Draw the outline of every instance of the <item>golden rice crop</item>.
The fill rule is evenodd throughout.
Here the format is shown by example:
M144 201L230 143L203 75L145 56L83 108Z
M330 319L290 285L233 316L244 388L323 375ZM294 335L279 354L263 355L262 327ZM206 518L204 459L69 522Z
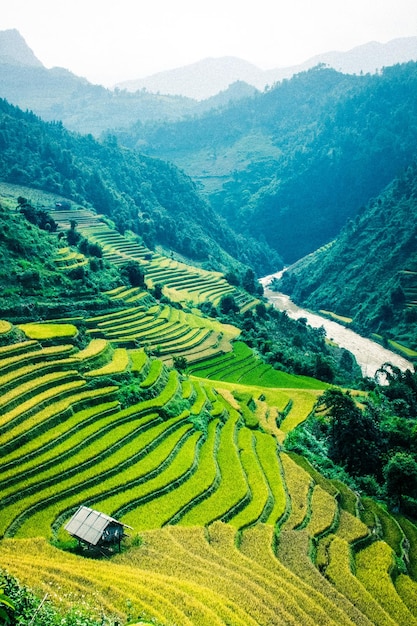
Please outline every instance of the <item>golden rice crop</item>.
M407 624L407 626L417 626L417 620L407 608L398 595L391 579L390 572L394 564L394 552L384 541L377 541L359 552L356 556L356 576L391 617L399 624Z
M240 417L238 413L231 410L229 418L222 430L217 455L217 461L221 474L221 481L217 490L206 499L198 504L180 520L180 525L206 524L228 513L232 507L242 501L248 494L248 487L239 457L235 439L238 428L237 424Z
M349 546L346 541L335 536L329 548L329 564L326 570L326 575L339 591L344 595L367 616L371 623L377 626L398 626L398 622L395 621L352 572L351 565L351 554Z
M290 570L290 575L295 577L295 585L302 588L307 587L312 597L317 597L317 601L331 614L338 623L353 623L363 626L371 626L369 620L332 585L319 572L312 562L309 553L311 540L306 530L297 531L291 530L284 530L279 533L277 552L278 560ZM274 569L274 562L270 560L268 567Z
M404 574L400 574L395 581L395 587L398 594L411 613L417 618L417 582L408 576Z
M103 353L109 348L109 342L104 339L92 339L89 343L87 347L81 350L74 354L74 357L81 361L88 360L94 358Z
M233 563L222 557L211 548L204 535L204 529L198 528L167 527L159 531L144 534L144 550L137 553L138 565L162 573L174 575L180 580L185 579L204 585L210 593L227 594L228 599L240 607L237 616L247 614L248 623L260 626L270 624L294 624L298 623L290 617L287 622L284 618L286 611L275 595L264 591L258 583L252 582L250 573L240 572Z
M290 411L281 424L280 428L284 433L288 433L301 423L306 420L311 413L316 403L319 392L299 390L295 389L291 391L291 395L292 405Z
M77 328L71 324L65 324L37 322L22 324L16 326L30 339L41 340L45 339L64 338L68 337L72 338L76 336L78 332Z
M17 344L14 350L9 350L5 353L0 353L0 357L3 356L0 360L0 371L8 372L12 366L17 366L21 363L26 364L44 362L51 357L56 357L68 355L74 349L72 345L59 345L36 349L37 343L30 341ZM21 347L27 345L29 349L28 351L20 349Z
M123 516L123 521L127 524L133 526L137 531L143 528L158 528L170 520L177 512L191 504L193 500L206 492L215 482L217 471L214 455L218 437L219 421L215 420L209 422L207 438L201 449L197 470L187 481L163 496L152 500L144 504L138 509Z
M144 349L140 349L134 350L129 351L131 362L131 371L134 373L141 373L148 361L148 357Z
M356 517L352 515L344 509L340 509L339 518L339 524L336 532L339 538L346 540L349 543L353 543L361 539L366 537L369 533L368 527L360 520Z
M53 448L54 464L49 463L45 469L41 466L42 458L38 457L28 466L38 467L39 471L28 477L21 471L21 481L14 484L7 489L2 490L2 499L10 492L19 494L21 499L26 489L44 481L64 474L77 468L82 469L82 464L92 459L98 459L109 449L109 444L121 440L133 432L138 431L138 435L142 426L156 418L157 414L152 414L137 418L124 423L121 419L122 413L106 415L103 420L97 419L86 428L79 428L72 436L67 438L59 445ZM101 437L100 430L110 424L112 425L110 442L107 429ZM69 450L73 451L73 455L66 455L62 460L59 456ZM88 442L89 436L95 433L99 434ZM50 459L52 453L48 450L46 454L46 459ZM85 444L78 451L76 444ZM118 419L123 423L118 425Z
M265 522L275 525L280 520L285 513L287 506L287 496L285 487L282 476L282 468L276 442L273 437L263 433L255 432L256 442L256 448L260 464L265 476L273 499L273 505Z
M53 485L6 508L10 519L14 519L16 515L26 510L30 505L50 496L54 496L58 493L62 494L58 502L44 508L30 517L22 524L17 533L18 536L31 536L38 535L49 536L51 524L62 511L79 505L87 499L96 501L102 500L104 495L112 488L120 489L121 485L127 486L129 482L145 476L150 472L159 468L161 464L175 447L185 431L190 429L191 425L185 424L178 428L161 442L159 446L141 459L133 463L128 463L125 468L106 477L104 473L110 469L120 467L121 463L126 460L126 451L123 446L97 464L94 468L94 476L102 476L103 480L99 484L95 479L92 484L88 483L92 476L90 468L78 473L75 477L65 478L57 485ZM145 449L157 434L163 432L167 424L160 424L153 429L144 432L139 438L140 449ZM65 491L69 489L69 496Z
M74 378L74 376L78 376L78 372L75 370L68 370L64 371L57 371L44 374L39 377L34 376L34 377L27 381L19 384L18 380L17 385L6 392L3 392L0 397L0 410L4 411L6 405L12 403L14 407L17 400L21 404L28 393L37 394L40 389L45 390L53 386L58 386L62 380Z
M334 497L329 494L318 485L317 484L314 488L311 499L311 516L306 528L311 537L322 533L330 528L334 522L337 511L337 505Z
M8 334L11 330L12 328L12 324L9 322L4 320L0 320L0 335L4 335Z
M284 523L284 527L287 529L293 528L301 524L307 513L307 506L309 493L312 482L311 477L301 468L286 454L282 453L281 460L284 471L284 476L287 492L289 496L291 505L290 513L288 518Z
M2 456L3 466L18 458L20 463L14 463L12 467L4 469L0 465L0 480L12 477L17 474L23 475L31 469L39 467L54 456L67 452L89 437L92 433L99 430L102 426L114 420L115 416L115 410L120 404L116 401L95 405L83 410L73 413L68 419L37 436L34 440L29 441L10 453ZM91 417L95 418L91 424ZM6 495L2 491L2 496Z
M55 402L58 400L60 395L80 388L86 384L86 380L76 380L53 387L33 396L16 407L2 414L0 418L0 425L6 424L22 414L36 409L38 405L42 407L45 402L53 403L50 411L52 414ZM14 429L9 431L7 439L3 439L2 443L4 444L9 438L14 436L15 431ZM30 420L26 420L23 426L28 426Z
M268 503L272 504L272 495L261 466L255 449L256 439L251 430L245 428L241 428L238 434L238 442L240 458L248 483L251 494L251 499L247 506L229 520L232 525L237 528L243 527L255 522L259 519Z
M122 493L106 498L101 498L96 500L99 510L116 511L127 504L132 510L129 519L136 531L140 528L155 528L153 519L145 517L141 506L135 504L135 501L145 497L160 500L160 492L164 493L168 489L173 489L177 482L181 482L182 476L188 472L193 466L196 454L198 450L197 445L202 434L198 432L194 432L181 446L177 451L175 455L165 467L164 463L165 459L161 450L161 460L158 473L154 476L150 477L144 484L130 488L128 486Z
M126 349L122 348L116 348L113 353L109 362L101 367L96 369L91 370L84 374L89 377L98 376L103 376L115 374L124 372L128 370L130 361L128 353Z
M349 624L350 622L343 613L326 600L321 594L317 593L280 563L272 553L270 543L272 536L268 533L253 533L259 541L270 539L268 545L261 547L252 541L252 554L250 558L242 549L238 550L235 544L235 535L229 525L217 522L208 528L210 545L223 559L227 559L235 569L245 572L265 590L280 596L279 600L291 615L298 616L299 623L309 623L309 618L313 618L315 624ZM304 615L292 606L294 602L303 609ZM334 620L336 614L338 621Z

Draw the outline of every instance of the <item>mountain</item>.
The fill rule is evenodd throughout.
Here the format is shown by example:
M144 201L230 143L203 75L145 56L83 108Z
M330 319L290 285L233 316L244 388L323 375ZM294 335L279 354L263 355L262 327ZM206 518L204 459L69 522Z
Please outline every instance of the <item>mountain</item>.
M417 90L417 63L412 62L384 69L380 74L362 76L341 74L332 69L319 67L297 75L267 91L232 103L227 107L209 112L202 116L176 122L136 127L120 135L122 141L132 148L136 146L148 154L172 161L187 172L206 195L214 209L228 221L233 229L267 243L289 264L311 252L335 237L348 219L381 190L410 163L416 153L417 139L417 111L414 103Z
M396 38L386 43L382 43L373 41L353 48L345 52L331 51L313 56L303 63L286 68L278 68L265 71L266 82L270 85L316 66L323 64L340 72L350 74L373 73L377 72L383 68L410 61L417 61L417 37Z
M31 49L27 45L24 39L16 29L12 29L4 31L0 31L0 64L6 64L16 66L43 67L43 64L37 58Z
M147 245L152 248L159 244L201 264L205 263L207 269L229 269L237 264L251 265L259 272L280 263L279 257L266 246L250 238L237 235L197 192L192 180L172 164L119 147L115 138L110 136L103 144L94 140L91 135L83 136L68 132L61 123L46 123L31 113L26 113L0 99L0 179L10 183L25 185L57 193L77 203L94 206L96 210L114 220L119 231L131 230L142 237Z
M17 30L0 31L0 96L23 109L30 109L47 121L62 121L68 129L97 136L111 128L118 128L131 125L139 119L144 120L176 119L195 110L198 102L183 97L159 96L144 92L134 94L106 89L99 85L95 85L63 68L46 69L33 53Z
M269 70L264 70L244 60L234 57L207 58L189 65L158 73L142 78L118 83L115 87L133 92L142 89L155 93L179 95L202 100L214 95L236 81L246 82L260 90L320 64L324 64L341 72L354 74L373 73L385 67L412 60L417 61L417 36L394 39L386 43L371 42L354 48L346 52L332 51L313 56L303 63L287 67L280 67Z
M242 81L250 84L258 88L263 88L265 84L262 70L247 61L231 56L216 58L207 58L192 64L182 67L157 73L142 79L131 80L118 83L115 87L134 92L141 89L145 89L150 92L177 95L182 95L199 100L204 100L226 89L231 84L237 81Z
M401 176L396 178L382 193L371 201L347 224L334 242L310 255L288 268L277 287L289 294L295 301L315 310L323 309L352 319L352 327L368 335L375 333L388 339L397 341L417 350L416 324L417 320L417 162L413 163Z

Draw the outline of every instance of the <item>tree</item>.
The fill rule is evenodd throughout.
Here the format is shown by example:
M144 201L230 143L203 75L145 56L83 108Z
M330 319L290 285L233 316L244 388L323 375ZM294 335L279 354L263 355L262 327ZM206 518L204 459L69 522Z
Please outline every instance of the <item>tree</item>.
M186 357L182 356L174 356L173 359L173 365L175 369L179 372L184 372L186 369L188 364L187 361Z
M388 462L384 471L386 482L387 495L393 500L397 502L401 509L402 496L417 497L417 462L411 455L403 452L397 452Z
M249 268L246 272L243 278L242 282L242 286L248 293L252 294L256 293L257 289L256 279L253 270Z
M381 464L381 455L384 445L381 429L372 414L360 409L351 396L349 392L344 393L339 389L327 389L321 398L322 403L326 408L330 423L329 436L329 455L332 460L346 467L348 473L360 475L378 474Z
M129 261L120 267L120 272L123 280L129 283L133 287L145 287L144 273L139 263L133 261Z
M236 313L238 313L240 309L233 296L228 294L223 296L222 297L220 301L220 309L223 314Z

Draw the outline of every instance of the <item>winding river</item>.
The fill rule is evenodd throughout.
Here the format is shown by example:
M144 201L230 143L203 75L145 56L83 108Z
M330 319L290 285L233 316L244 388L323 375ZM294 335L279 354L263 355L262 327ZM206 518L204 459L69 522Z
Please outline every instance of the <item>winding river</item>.
M280 277L282 272L260 278L260 283L264 286L264 296L279 310L287 312L288 316L295 319L306 318L309 325L316 328L325 327L327 337L342 347L349 350L355 357L364 375L372 378L383 363L389 362L403 370L410 369L414 372L414 365L406 359L371 340L366 338L336 322L301 308L294 304L288 296L279 292L273 291L267 287L275 277Z

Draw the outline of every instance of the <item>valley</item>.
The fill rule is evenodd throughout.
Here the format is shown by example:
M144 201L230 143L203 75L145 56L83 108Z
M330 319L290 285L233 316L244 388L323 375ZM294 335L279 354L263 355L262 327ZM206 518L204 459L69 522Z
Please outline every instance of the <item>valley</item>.
M286 295L273 290L269 286L272 280L281 276L282 272L259 279L264 288L264 296L276 307L282 311L286 311L289 316L295 319L305 318L310 326L318 328L323 327L326 331L327 337L342 347L348 349L355 357L362 370L363 376L374 377L378 369L385 363L389 362L404 371L408 369L412 370L414 366L412 362L396 353L385 348L381 345L328 318L299 307Z
M61 69L47 70L20 43L19 59L0 63L4 84L0 116L0 621L18 626L417 626L417 281L417 155L416 62L390 65L374 74L347 74L318 65L259 92L240 84L206 102L151 93L107 90ZM67 531L66 524L82 506L122 529L117 542L103 526L98 543Z

